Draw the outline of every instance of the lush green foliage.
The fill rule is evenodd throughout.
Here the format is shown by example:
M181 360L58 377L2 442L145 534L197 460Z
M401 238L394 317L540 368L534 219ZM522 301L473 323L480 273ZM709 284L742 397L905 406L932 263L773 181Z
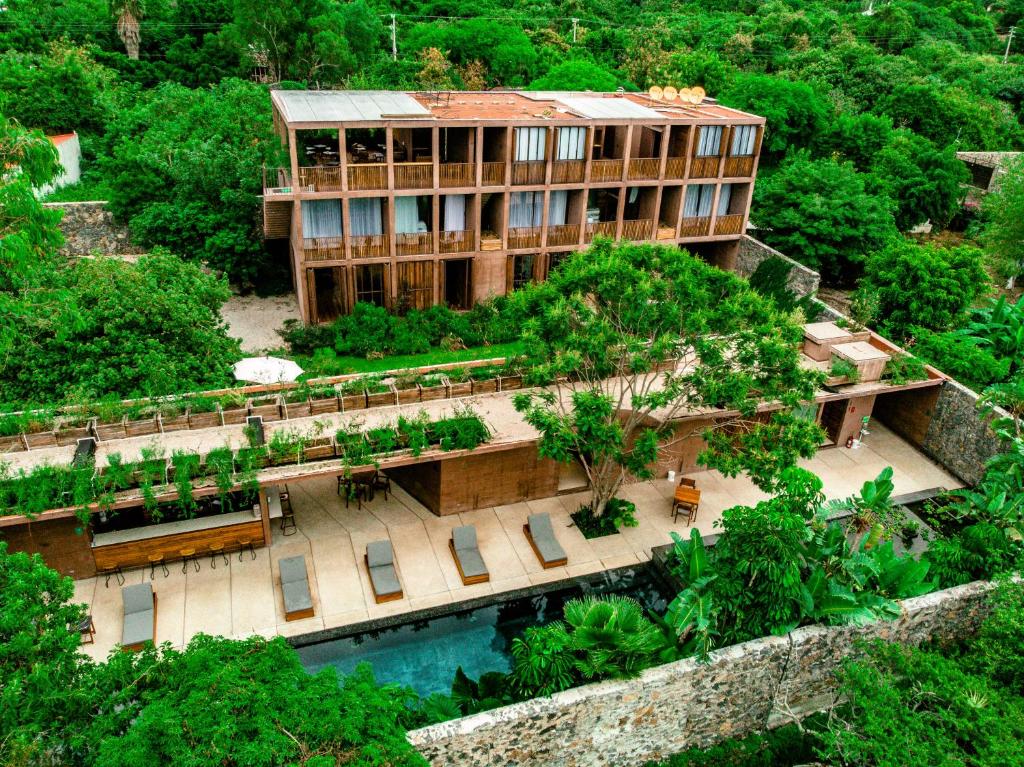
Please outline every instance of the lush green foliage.
M1002 276L1007 279L1014 278L1024 272L1024 211L1024 161L1018 160L1007 167L1007 172L999 178L997 190L984 200L984 209L986 220L983 236L985 242L995 256Z

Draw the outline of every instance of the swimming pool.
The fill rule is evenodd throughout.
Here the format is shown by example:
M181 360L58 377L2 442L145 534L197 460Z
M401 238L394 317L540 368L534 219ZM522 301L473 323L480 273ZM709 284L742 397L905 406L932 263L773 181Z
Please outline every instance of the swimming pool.
M332 665L341 674L351 673L360 662L371 664L378 682L399 684L410 687L421 695L448 691L458 665L473 679L488 671L508 672L511 668L510 642L527 627L541 625L562 618L562 606L569 600L587 594L620 594L633 597L650 611L663 614L670 596L647 565L620 569L503 595L495 595L495 603L425 619L409 621L391 627L296 647L306 671L313 673Z

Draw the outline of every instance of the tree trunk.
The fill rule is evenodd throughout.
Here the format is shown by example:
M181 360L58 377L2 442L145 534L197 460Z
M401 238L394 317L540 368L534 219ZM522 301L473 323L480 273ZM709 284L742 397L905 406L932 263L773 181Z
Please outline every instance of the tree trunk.
M590 506L592 515L596 518L604 515L608 501L614 497L623 482L623 475L621 467L616 463L610 460L603 460L597 465L592 467L591 474L591 499Z

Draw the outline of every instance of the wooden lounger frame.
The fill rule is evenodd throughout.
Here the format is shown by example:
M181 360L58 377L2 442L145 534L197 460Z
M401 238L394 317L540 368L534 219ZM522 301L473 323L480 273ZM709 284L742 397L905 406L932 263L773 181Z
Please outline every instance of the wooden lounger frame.
M533 538L528 524L524 524L523 528L525 535L531 546L538 560L544 569L550 569L567 565L567 556L557 560L553 560L549 562L544 559Z
M289 612L285 611L285 618L286 622L308 618L315 616L314 607L310 607L305 609Z
M138 643L127 645L120 645L122 651L132 652L136 652L142 649L146 643L151 641L155 646L156 644L157 612L157 595L155 591L153 593L153 639Z
M457 552L454 545L454 540L449 538L448 546L454 560L463 584L467 586L487 582L490 580L489 572L479 575L467 577L463 571Z
M379 595L375 590L372 577L370 575L370 567L368 561L368 556L364 553L364 563L366 567L368 576L375 600L377 604L400 600L404 598L404 590L400 588L399 591L393 594ZM391 567L394 567L393 562Z

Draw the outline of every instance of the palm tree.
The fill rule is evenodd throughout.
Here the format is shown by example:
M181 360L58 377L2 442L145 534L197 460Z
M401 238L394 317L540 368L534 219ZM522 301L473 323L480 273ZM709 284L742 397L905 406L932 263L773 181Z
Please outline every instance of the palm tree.
M125 47L129 58L135 60L139 59L140 29L140 22L144 13L144 0L110 0L110 12L117 20L117 32Z

